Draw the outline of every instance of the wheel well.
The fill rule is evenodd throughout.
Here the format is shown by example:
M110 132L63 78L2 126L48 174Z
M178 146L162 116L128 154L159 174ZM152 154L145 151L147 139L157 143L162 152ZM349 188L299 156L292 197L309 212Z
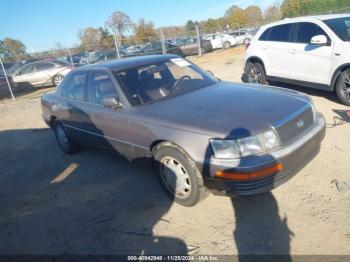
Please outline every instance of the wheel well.
M250 63L260 63L262 66L265 74L266 76L266 71L265 66L263 62L260 58L254 57L252 57L247 60L245 68L246 68L247 64Z
M50 119L49 123L50 127L52 127L56 119L56 117L55 116L51 116Z
M332 91L335 90L335 85L336 85L338 80L340 76L345 70L350 69L350 64L345 64L347 65L343 65L338 68L333 75L331 85Z

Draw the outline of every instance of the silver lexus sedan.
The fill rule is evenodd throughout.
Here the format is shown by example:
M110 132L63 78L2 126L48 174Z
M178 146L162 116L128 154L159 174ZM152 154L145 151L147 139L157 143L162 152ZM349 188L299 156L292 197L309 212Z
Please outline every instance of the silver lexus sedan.
M67 154L75 153L81 145L93 147L111 147L131 161L144 158L152 159L155 170L163 187L173 200L185 206L193 206L206 196L208 192L232 196L257 194L268 191L287 181L313 159L318 153L325 134L325 121L322 115L316 111L311 99L304 93L272 87L243 84L220 81L197 66L182 58L174 55L159 55L132 58L82 67L71 72L58 87L57 91L43 96L42 101L43 118L54 131L59 145Z
M61 82L66 74L68 74L72 69L70 64L62 61L54 60L43 60L41 61L34 62L25 65L13 72L12 77L15 86L29 86L33 87L50 86L58 86Z

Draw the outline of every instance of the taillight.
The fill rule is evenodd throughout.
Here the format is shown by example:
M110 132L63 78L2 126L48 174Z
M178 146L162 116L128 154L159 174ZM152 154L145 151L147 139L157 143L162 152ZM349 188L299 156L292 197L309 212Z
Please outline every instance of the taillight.
M247 43L245 46L246 49L248 49L250 45L250 43Z

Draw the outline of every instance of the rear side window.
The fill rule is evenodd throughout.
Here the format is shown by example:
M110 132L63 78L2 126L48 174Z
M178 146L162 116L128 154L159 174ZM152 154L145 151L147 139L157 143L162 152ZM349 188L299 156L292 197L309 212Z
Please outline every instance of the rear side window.
M50 63L38 63L36 64L37 70L37 71L41 71L50 69L54 67L54 64Z
M290 41L290 37L292 29L292 24L282 24L284 25L279 25L271 28L270 30L269 37L269 41L288 42Z
M85 93L85 89L87 78L87 72L83 71L85 72L80 72L72 73L67 80L67 81L62 82L62 95L67 98L80 101L84 101Z
M296 42L299 43L309 44L311 41L312 37L319 35L325 35L327 38L329 42L330 40L330 39L323 29L317 25L313 23L308 22L304 22L302 23L298 23L298 27L296 37Z
M266 29L260 37L259 40L262 41L268 41L270 32L271 30L271 28L267 28L269 29Z

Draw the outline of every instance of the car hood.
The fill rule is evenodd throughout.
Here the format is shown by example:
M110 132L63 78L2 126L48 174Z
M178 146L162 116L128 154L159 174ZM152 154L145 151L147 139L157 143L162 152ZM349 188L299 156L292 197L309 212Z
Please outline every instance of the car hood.
M184 94L151 104L142 106L141 111L144 119L149 122L178 129L205 134L218 137L224 137L237 138L247 136L247 133L253 135L269 129L291 116L299 113L311 105L308 97L302 93L291 90L280 89L276 87L260 86L243 84L224 82L219 82L215 84L186 94Z

